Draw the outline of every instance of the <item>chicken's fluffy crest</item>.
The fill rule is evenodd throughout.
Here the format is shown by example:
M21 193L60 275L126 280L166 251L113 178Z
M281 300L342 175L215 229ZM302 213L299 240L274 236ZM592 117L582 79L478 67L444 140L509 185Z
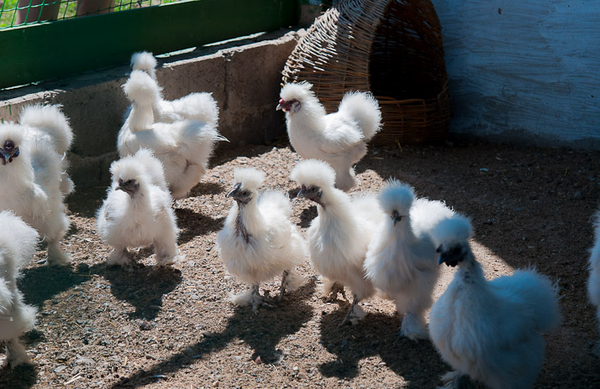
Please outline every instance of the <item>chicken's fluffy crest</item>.
M443 245L447 247L457 243L465 243L473 234L472 226L469 218L458 214L456 214L451 217L440 222L434 229L431 234L436 246Z
M2 130L2 137L0 146L2 146L6 140L12 140L16 146L17 146L22 150L23 136L24 132L20 125L12 122L8 122L1 126ZM19 158L23 156L22 152Z
M285 101L290 101L295 99L299 101L304 102L308 98L314 98L315 96L314 92L311 89L313 85L308 82L304 81L299 83L290 83L283 86L280 93L280 97Z
M157 63L155 58L152 53L144 51L145 52L138 52L133 54L131 60L131 64L132 70L141 70L149 74L152 78L156 79L155 70Z
M113 162L110 167L110 172L113 177L114 182L118 182L119 179L126 181L134 178L136 181L153 182L148 176L146 168L140 164L140 161L136 159L137 153L135 155L127 156Z
M138 103L145 106L149 106L161 98L161 89L154 79L147 73L141 70L133 70L127 82L123 85L123 89L130 101Z
M259 170L252 168L238 168L234 170L234 185L239 183L243 185L241 186L246 189L255 190L264 182L265 178L265 173Z
M299 162L293 169L290 176L292 180L296 181L300 185L310 186L315 185L322 188L325 187L333 187L335 182L335 172L331 166L324 161L309 159Z
M386 214L390 214L395 210L404 216L408 215L413 202L415 198L415 193L413 188L409 185L395 179L391 179L386 182L379 196L379 201L382 209Z

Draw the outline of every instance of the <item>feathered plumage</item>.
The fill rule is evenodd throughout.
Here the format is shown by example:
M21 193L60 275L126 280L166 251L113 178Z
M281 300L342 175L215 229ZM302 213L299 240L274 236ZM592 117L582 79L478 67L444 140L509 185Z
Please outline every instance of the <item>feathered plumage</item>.
M340 104L337 112L328 115L311 89L312 85L306 82L295 84L287 84L281 89L279 105L276 107L285 111L288 135L292 146L304 159L318 159L329 163L336 173L336 187L345 191L350 190L354 185L354 172L352 166L363 158L367 150L367 143L381 128L381 112L377 101L370 93L358 92L350 92L345 94Z
M167 101L162 98L161 90L154 76L155 59L148 53L140 53L132 59L134 69L124 87L124 91L132 104L118 136L117 147L121 157L134 154L141 148L151 149L164 166L165 177L174 198L184 197L200 180L206 171L209 159L217 141L226 140L217 130L218 108L216 102L209 93L195 93L174 101Z
M204 92L192 93L172 101L166 100L162 97L162 90L158 84L156 76L156 68L157 62L152 53L146 52L140 52L133 54L131 61L132 71L131 76L141 71L147 73L155 83L146 83L146 88L149 88L149 95L151 107L155 122L172 123L177 121L186 120L201 121L215 128L218 124L219 109L216 100L212 97L212 93Z
M318 217L313 220L307 232L310 257L314 267L324 277L325 295L337 292L343 286L347 286L352 290L353 296L352 306L345 319L353 322L361 318L363 314L358 303L374 294L374 288L370 280L366 278L363 268L366 253L374 231L384 217L375 196L368 194L352 198L347 194L334 187L335 172L326 162L314 160L305 160L296 165L291 173L291 177L301 188L298 197L304 197L317 203Z
M240 305L251 305L255 314L262 300L259 291L259 284L267 281L283 272L280 299L287 289L293 290L297 287L300 280L293 271L306 255L305 243L297 228L291 221L291 206L287 195L276 191L266 191L260 194L258 190L265 177L263 172L250 168L234 170L234 187L227 197L232 197L235 201L226 219L223 229L219 232L217 242L223 262L229 272L251 287L249 291L234 297L233 301Z
M66 173L66 161L65 154L70 146L73 136L67 120L60 110L58 106L37 106L26 107L21 115L20 124L12 123L0 124L0 158L2 163L0 167L0 209L11 210L39 232L48 243L48 262L52 264L66 265L69 261L68 256L61 249L59 243L66 233L69 224L64 203L64 196L72 191L73 185Z
M172 199L165 182L160 161L153 157L150 150L140 149L135 155L121 158L111 164L112 184L102 206L97 213L97 226L100 236L115 249L106 262L110 265L127 265L132 263L127 248L153 245L158 265L162 266L169 265L181 259L178 254L177 242L178 232L175 216L172 206Z
M590 273L588 283L588 295L591 302L596 308L596 314L598 322L599 333L600 331L600 211L594 215L594 228L595 234L594 245L590 252L589 265ZM595 354L600 355L600 342L599 340L594 349Z
M518 270L511 276L504 276L487 282L480 265L475 259L468 241L471 234L470 220L457 215L441 222L434 233L436 237L443 237L438 248L441 255L439 262L458 267L455 278L441 297L432 307L430 315L430 333L432 341L445 361L457 371L444 376L448 388L458 388L464 374L495 389L532 388L543 363L545 344L542 334L559 326L560 317L556 286L546 277L532 269Z
M1 211L0 216L0 343L5 343L7 347L7 361L9 366L13 367L29 361L24 346L20 343L19 336L25 332L31 330L35 324L36 308L25 304L21 293L17 287L17 279L19 275L19 270L28 264L34 255L38 237L38 233L19 218L9 211Z
M367 278L388 297L394 300L398 314L405 314L402 323L401 334L413 340L429 338L425 320L425 312L433 303L432 294L439 276L438 254L430 233L437 223L444 219L452 216L454 212L445 206L442 202L416 198L413 188L396 180L391 180L386 183L379 196L380 207L388 217L378 227L369 246L364 266Z

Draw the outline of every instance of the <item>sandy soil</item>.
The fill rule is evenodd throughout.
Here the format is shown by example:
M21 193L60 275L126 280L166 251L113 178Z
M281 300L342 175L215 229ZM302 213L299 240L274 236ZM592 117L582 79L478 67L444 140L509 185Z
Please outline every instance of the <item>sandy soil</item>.
M287 176L299 157L285 143L266 146L248 146L219 152L212 160L213 167L188 199L177 201L175 206L181 232L179 246L187 261L166 270L155 268L151 248L138 251L139 269L106 268L104 262L110 250L96 235L94 214L105 194L105 187L78 191L68 199L72 229L63 244L73 257L71 268L51 268L35 262L25 270L19 285L29 303L39 308L37 329L24 336L33 365L0 372L1 388L109 388L132 387L163 388L298 388L302 387L365 388L432 388L441 383L438 377L448 370L430 342L396 339L400 320L390 302L377 297L363 304L368 314L359 325L337 328L348 306L347 302L324 303L319 297L322 284L307 258L300 268L306 284L273 309L262 309L256 318L248 308L237 308L227 301L229 293L241 291L246 287L225 271L214 244L232 201L224 196L230 188L234 167L252 166L266 171L269 186L295 194L296 188ZM475 251L489 278L511 273L512 269L533 265L559 283L564 321L560 330L547 336L547 357L536 388L600 388L600 363L590 352L598 337L593 310L586 297L587 260L593 234L590 218L600 202L600 153L461 142L452 145L375 148L356 166L360 184L354 191L378 191L384 180L392 176L414 185L419 195L441 200L472 218L476 233L474 240ZM305 231L317 209L306 201L294 202L294 219ZM453 270L445 268L436 293L441 294L453 276ZM276 294L279 279L261 287ZM35 259L39 262L45 256L42 250Z

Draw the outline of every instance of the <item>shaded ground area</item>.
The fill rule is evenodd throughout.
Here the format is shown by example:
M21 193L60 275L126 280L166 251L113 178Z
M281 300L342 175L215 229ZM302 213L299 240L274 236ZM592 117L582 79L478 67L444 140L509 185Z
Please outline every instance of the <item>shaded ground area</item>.
M285 144L239 148L218 154L213 160L213 166L189 198L176 202L176 212L181 230L180 249L187 261L165 270L155 268L151 248L137 252L141 267L130 271L104 266L110 250L96 235L94 214L105 196L105 187L76 193L68 199L72 228L63 245L72 255L73 267L59 270L35 263L25 270L20 285L27 301L39 308L37 329L24 337L34 365L0 373L0 388L110 388L133 387L161 388L244 387L434 388L447 368L429 342L415 342L395 337L400 322L391 303L378 297L363 304L368 314L359 325L337 328L348 306L345 300L326 304L319 298L322 284L306 258L299 271L306 279L304 286L273 309L262 309L256 318L248 308L236 308L228 302L228 295L243 290L245 286L226 273L215 248L215 239L232 202L224 196L230 188L234 167L251 166L267 172L267 187L281 189L294 195L297 189L287 176L299 158ZM471 217L475 228L474 250L490 279L508 273L514 268L532 265L559 282L564 320L560 330L548 336L547 358L536 388L600 388L600 363L590 352L598 336L593 310L586 297L587 261L593 233L590 218L600 203L600 152L528 148L480 143L452 145L373 148L356 169L361 184L354 191L379 190L384 180L393 176L414 186L420 196L444 200L458 211ZM294 201L294 219L305 231L317 210L305 201ZM437 292L438 296L452 279L453 271L445 268ZM276 295L279 279L261 287ZM43 259L43 250L36 259Z

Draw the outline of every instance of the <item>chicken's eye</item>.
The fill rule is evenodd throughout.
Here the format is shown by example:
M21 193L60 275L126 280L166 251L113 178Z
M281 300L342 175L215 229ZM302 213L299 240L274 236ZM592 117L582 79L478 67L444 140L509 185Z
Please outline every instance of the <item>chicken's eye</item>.
M245 190L241 192L241 195L244 196L248 196L249 194L250 193L246 190Z

